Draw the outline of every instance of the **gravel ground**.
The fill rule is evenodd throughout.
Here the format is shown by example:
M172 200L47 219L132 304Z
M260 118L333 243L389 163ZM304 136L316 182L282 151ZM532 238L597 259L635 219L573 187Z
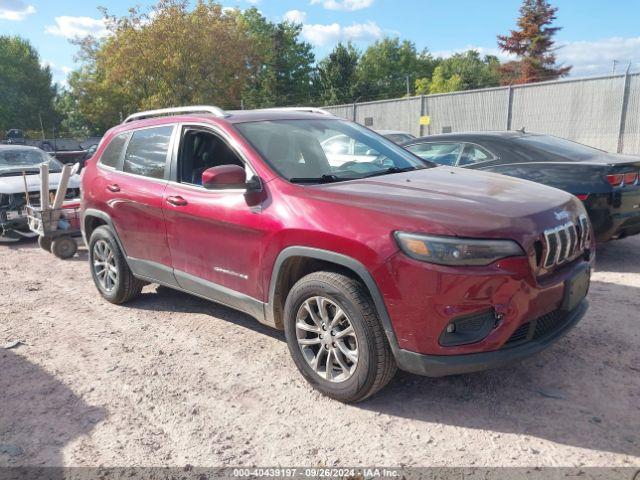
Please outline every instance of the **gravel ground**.
M60 261L31 242L0 246L0 467L22 465L75 466L185 466L309 465L502 466L640 466L640 238L617 241L601 249L590 295L591 309L582 322L567 336L545 352L518 365L490 372L433 380L400 372L387 388L365 403L349 407L318 395L301 378L290 359L282 333L266 328L241 313L162 287L147 286L142 297L126 306L112 306L100 298L91 282L84 249L72 260ZM16 339L24 343L10 348L1 347Z

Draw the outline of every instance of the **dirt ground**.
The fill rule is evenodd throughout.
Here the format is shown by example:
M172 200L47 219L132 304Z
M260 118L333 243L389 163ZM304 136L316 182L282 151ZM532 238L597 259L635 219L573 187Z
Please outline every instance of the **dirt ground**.
M640 466L640 237L614 242L601 249L590 295L591 309L582 322L562 340L543 353L520 364L500 370L450 378L427 379L400 372L387 388L363 404L347 406L320 396L305 383L291 362L282 333L265 328L246 315L166 288L146 287L141 298L126 306L112 306L100 298L91 281L84 249L73 260L61 261L39 249L33 241L0 246L0 465L103 466L272 466L277 465L426 466ZM11 348L1 348L15 339L25 343Z

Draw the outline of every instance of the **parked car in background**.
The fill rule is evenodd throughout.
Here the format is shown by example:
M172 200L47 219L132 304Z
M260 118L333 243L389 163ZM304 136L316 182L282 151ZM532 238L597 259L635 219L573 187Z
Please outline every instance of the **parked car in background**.
M580 320L587 308L586 297L594 254L589 222L582 203L570 194L538 184L487 173L442 167L423 161L371 130L331 115L291 109L231 112L203 106L140 112L108 132L93 158L87 161L82 178L82 230L89 249L89 266L97 290L106 300L119 305L138 296L145 282L157 283L237 308L276 328L284 329L290 353L301 374L317 389L336 400L355 402L372 395L392 378L397 367L418 374L437 376L476 371L507 364L545 349ZM331 139L340 139L343 145L361 145L368 157L334 166L330 160L333 151Z
M1 143L19 145L23 145L27 142L23 131L19 129L9 129L5 134L5 140Z
M79 143L82 149L86 151L88 151L92 148L95 152L95 149L98 145L100 143L101 137L89 137L79 142Z
M378 133L382 135L392 141L399 144L416 138L415 136L409 133L401 131L393 130L374 130Z
M49 153L53 156L60 162L64 164L74 164L83 160L86 155L87 150L83 148L77 140L66 138L60 138L58 139L48 139L29 142L33 145Z
M331 166L337 168L344 166L348 166L359 163L364 164L363 168L368 168L364 165L374 160L378 157L377 151L372 150L364 143L357 141L356 139L344 134L337 134L325 139L321 139L321 146Z
M555 136L509 131L500 132L456 133L429 136L405 142L404 147L421 158L443 165L494 172L529 180L561 189L576 195L584 204L589 214L597 241L604 242L614 238L621 238L640 233L640 157L613 154Z
M32 237L37 236L28 229L26 206L25 180L22 175L25 171L29 199L29 203L35 206L40 205L40 190L39 165L43 163L49 163L49 179L50 193L54 195L60 180L62 164L43 151L35 147L12 145L0 145L0 242L14 242L23 237ZM70 199L80 197L80 175L73 175L70 179L66 197Z

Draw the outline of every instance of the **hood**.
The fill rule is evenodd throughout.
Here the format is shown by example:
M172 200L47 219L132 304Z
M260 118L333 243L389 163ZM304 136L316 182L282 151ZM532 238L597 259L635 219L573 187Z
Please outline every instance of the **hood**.
M388 214L393 217L398 229L408 229L422 233L443 233L462 237L481 238L510 238L521 242L523 246L531 244L543 231L577 219L585 211L580 201L564 191L527 181L491 173L446 167L436 167L423 170L319 186L315 191L326 200Z
M15 194L24 193L25 188L22 173L12 176L0 176L0 194ZM40 188L40 174L27 174L27 187L30 192L37 192ZM50 190L55 190L59 184L61 173L49 173L49 184ZM70 178L68 188L79 188L80 184L80 175L76 174Z

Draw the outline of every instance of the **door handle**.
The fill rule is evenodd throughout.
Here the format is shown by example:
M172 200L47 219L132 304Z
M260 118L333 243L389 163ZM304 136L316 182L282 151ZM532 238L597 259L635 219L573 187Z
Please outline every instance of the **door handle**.
M168 203L174 206L186 206L188 203L183 197L179 196L170 196L166 198L167 203Z
M119 185L115 184L111 184L106 187L110 192L111 192L115 193L120 191L120 189Z

